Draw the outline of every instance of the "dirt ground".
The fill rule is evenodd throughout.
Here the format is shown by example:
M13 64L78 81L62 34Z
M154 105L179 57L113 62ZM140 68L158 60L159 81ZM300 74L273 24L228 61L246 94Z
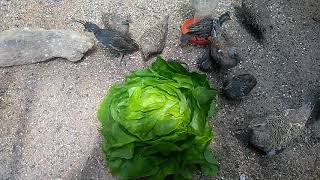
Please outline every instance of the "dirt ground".
M0 179L113 179L105 167L104 157L99 147L101 140L98 130L99 126L96 116L97 106L109 87L114 83L121 82L126 74L145 65L138 52L124 58L128 66L120 65L118 60L100 48L90 52L80 63L72 63L62 59L58 59L44 63L5 68L0 68ZM242 177L249 179L320 179L320 142L311 136L310 127L306 128L304 133L279 155L271 157L262 154L249 146L247 128L252 119L263 114L275 114L283 112L285 109L297 107L305 100L320 92L320 12L320 3L316 0L270 0L260 5L268 7L271 13L271 22L273 26L268 43L262 44L254 40L239 23L235 17L226 25L225 30L241 51L242 60L239 66L226 72L216 72L209 75L212 83L219 89L223 78L242 73L250 73L256 76L259 84L248 97L237 103L227 101L222 98L219 99L219 111L211 121L215 128L217 136L212 146L221 167L220 177L206 179L238 179ZM165 50L162 54L164 58L180 59L188 64L192 70L196 70L196 61L205 50L200 47L179 47L179 24L191 14L189 1L181 0L120 0L116 1L106 0L76 0L72 1L62 0L0 0L0 31L16 27L40 27L48 29L70 29L82 32L82 26L71 21L71 17L95 22L101 26L101 12L114 12L130 14L133 20L130 31L134 39L138 39L142 32L161 17L169 13L169 32ZM227 10L233 11L232 5L241 3L237 1L227 0L220 2L215 17Z

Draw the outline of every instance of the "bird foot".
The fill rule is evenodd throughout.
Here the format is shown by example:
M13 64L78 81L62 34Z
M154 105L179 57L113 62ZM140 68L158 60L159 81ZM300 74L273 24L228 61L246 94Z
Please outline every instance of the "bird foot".
M124 62L123 60L124 56L124 54L121 54L120 57L120 65L121 65L123 61L124 63L125 67L127 65L125 60Z

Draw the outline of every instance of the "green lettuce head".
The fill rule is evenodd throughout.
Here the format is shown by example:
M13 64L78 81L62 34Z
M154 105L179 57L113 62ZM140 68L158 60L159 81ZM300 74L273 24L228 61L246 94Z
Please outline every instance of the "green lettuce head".
M191 179L196 170L200 169L204 175L213 176L218 173L218 165L208 146L213 137L213 130L209 125L207 120L209 111L213 114L216 107L216 101L217 91L210 87L206 75L195 73L197 72L189 72L179 63L175 61L166 61L159 57L149 68L136 71L126 77L125 82L119 85L113 85L103 100L98 111L98 118L101 123L101 132L105 140L103 144L103 150L106 155L107 164L110 169L112 174L122 179L134 179L144 177L148 179L163 179L171 174L175 179Z

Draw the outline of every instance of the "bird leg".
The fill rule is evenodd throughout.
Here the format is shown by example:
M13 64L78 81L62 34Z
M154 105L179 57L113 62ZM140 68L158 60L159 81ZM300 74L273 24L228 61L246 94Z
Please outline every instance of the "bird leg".
M78 20L72 17L71 20L75 22L79 23L83 25L85 25L85 21L81 20Z
M124 56L124 53L119 52L115 50L111 50L110 53L111 51L112 57L117 58L121 57L120 58L120 62L119 60L121 66L121 64L122 64ZM125 61L125 65L126 67L126 63Z
M120 65L121 65L123 60L124 54L122 52L120 55ZM126 66L126 62L124 61L125 62L125 66Z

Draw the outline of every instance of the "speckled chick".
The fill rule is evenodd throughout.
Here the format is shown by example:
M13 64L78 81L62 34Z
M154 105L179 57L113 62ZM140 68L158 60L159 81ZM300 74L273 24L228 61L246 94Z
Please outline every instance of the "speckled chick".
M228 40L223 36L218 35L214 40L213 40L210 46L210 55L213 62L216 66L222 69L229 69L234 67L240 62L236 47L233 46L229 40Z
M168 22L169 16L165 16L160 22L156 24L151 28L145 31L142 35L139 42L140 42L140 48L144 61L148 60L153 56L162 52L165 46L168 30Z
M252 121L249 126L250 134L250 143L257 148L263 151L269 155L275 155L281 152L285 148L296 138L301 135L310 116L312 111L311 103L306 103L301 107L297 109L287 109L283 114L277 115L272 115L265 117L257 118Z
M238 54L237 49L232 43L231 41L226 38L225 39L225 35L217 35L219 36L215 37L209 46L207 51L198 61L198 65L200 69L201 70L205 72L210 72L216 69L224 70L232 68L236 66L240 62L240 58Z

